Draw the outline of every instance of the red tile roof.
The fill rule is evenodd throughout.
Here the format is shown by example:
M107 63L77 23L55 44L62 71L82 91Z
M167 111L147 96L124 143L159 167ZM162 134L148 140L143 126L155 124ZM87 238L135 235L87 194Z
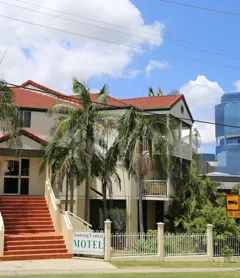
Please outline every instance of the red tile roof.
M170 95L166 96L157 96L149 97L135 98L123 99L123 101L139 108L146 109L165 108L170 108L175 104L181 99L183 98L183 95Z
M108 95L107 98L109 106L110 105L116 106L120 107L129 106L129 104L113 97ZM95 102L97 101L99 94L100 93L91 93L91 95L90 96L92 101ZM73 98L77 99L77 96L75 95L69 95L70 99Z
M32 108L45 109L47 110L53 107L54 105L59 104L67 104L77 109L81 108L78 104L68 100L68 98L57 97L49 94L39 92L31 91L31 89L27 89L10 87L11 90L14 94L14 101L18 106L26 108Z
M45 92L48 92L54 95L70 101L78 103L77 96L75 95L68 95L64 94L52 89L35 82L31 80L29 80L20 85L24 87L30 85L35 87ZM108 103L109 105L120 106L128 106L128 104L122 101L110 96L108 96ZM93 101L97 101L98 95L98 93L94 93L92 94L91 95L91 100Z
M60 96L65 97L66 95L57 91L44 86L31 80L27 80L29 81L24 82L21 86L25 87L29 85L31 85L35 87L41 89L39 90L47 91L57 96Z
M24 135L29 138L43 145L47 145L47 141L46 141L43 139L23 129L20 132L21 135ZM0 137L0 143L6 141L8 138L8 136L4 136Z
M31 88L27 89L13 88L10 89L15 93L15 103L21 107L28 108L37 108L48 109L52 108L55 104L59 103L64 104L69 104L75 108L81 108L75 94L70 96L51 89L35 82L30 79L22 84L22 86L26 86L30 85L35 87L40 90L45 92L41 92L31 91ZM186 106L190 116L192 118L190 110L183 95L176 95L158 96L137 98L121 99L117 99L108 95L108 101L109 105L120 107L130 106L131 105L141 109L151 110L152 109L169 109L175 105L178 101L183 100ZM91 101L97 101L98 93L91 94Z
M136 98L122 99L124 102L139 108L142 109L148 110L155 109L169 109L171 108L181 100L183 100L184 103L187 109L191 119L193 120L192 114L191 113L184 96L183 94L178 94L180 95L174 95L158 96L148 97Z

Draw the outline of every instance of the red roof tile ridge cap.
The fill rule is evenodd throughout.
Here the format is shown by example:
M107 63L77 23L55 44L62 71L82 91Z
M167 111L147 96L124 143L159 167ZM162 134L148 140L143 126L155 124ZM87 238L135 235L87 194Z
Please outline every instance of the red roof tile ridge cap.
M21 129L20 132L22 132L24 135L35 138L37 140L40 142L45 143L43 144L47 144L47 141L36 135L24 129Z
M59 95L66 96L66 95L58 91L54 90L50 88L40 84L34 81L30 80L29 80L25 82L20 86L25 86L30 84L31 85L35 86L43 90L51 92L57 95Z
M40 143L45 144L47 144L47 141L32 133L24 129L20 129L20 134L22 134L30 138L32 138L36 140ZM4 135L0 137L0 143L8 139L8 135Z
M125 105L130 105L124 102L120 99L113 97L109 95L108 96L108 97L121 103Z
M46 93L44 94L51 93L47 95L51 97L51 94L58 98L67 102L73 103L78 105L81 106L78 101L78 100L71 98L67 95L60 93L58 95L58 92L51 89L47 87L43 86L39 84L38 84L39 86L38 87L40 90L38 91L33 90L30 88L24 87L24 88L20 86L26 86L24 85L18 86L14 87L14 86L8 88L13 89L20 89L27 90L38 93ZM29 80L32 82L33 82L34 81ZM29 84L31 83L27 83ZM32 83L31 84L33 85Z
M175 97L179 97L179 98L185 95L181 94L176 94L174 95L170 95L156 96L151 96L141 97L129 98L119 99L122 100L126 100L141 99L153 98L157 98L160 97L158 98L165 97L170 97L174 96Z

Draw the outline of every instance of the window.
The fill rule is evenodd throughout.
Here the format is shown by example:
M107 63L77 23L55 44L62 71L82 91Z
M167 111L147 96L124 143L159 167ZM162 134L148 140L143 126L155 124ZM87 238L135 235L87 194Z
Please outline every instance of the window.
M28 128L29 127L30 129L31 125L31 112L27 111L20 111L20 115L22 123L22 127Z

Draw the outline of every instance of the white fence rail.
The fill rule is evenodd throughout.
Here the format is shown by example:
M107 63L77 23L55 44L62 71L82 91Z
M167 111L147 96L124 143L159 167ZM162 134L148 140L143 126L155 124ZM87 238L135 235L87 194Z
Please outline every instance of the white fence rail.
M164 252L165 256L188 256L203 255L207 255L207 238L206 234L165 234L164 239Z
M136 234L138 233L128 234L112 234L111 237L111 245L112 249L111 253L111 257L137 256L146 256L157 255L158 250L157 249L157 232L153 233Z
M219 236L214 238L214 256L217 257L222 257L224 256L228 253L234 256L240 256L240 237L230 236L232 237L221 236Z
M156 196L162 197L165 198L167 197L167 181L165 180L144 180L143 192L143 196L149 197Z
M74 249L79 254L100 255L100 254L104 255L105 261L147 261L151 260L156 261L167 261L171 262L178 261L214 261L213 250L213 225L208 224L206 228L206 234L164 234L164 223L157 223L158 231L151 231L144 233L111 234L111 221L106 219L104 233L99 234L90 232L83 233L81 230L78 234L74 229L75 236L74 241Z

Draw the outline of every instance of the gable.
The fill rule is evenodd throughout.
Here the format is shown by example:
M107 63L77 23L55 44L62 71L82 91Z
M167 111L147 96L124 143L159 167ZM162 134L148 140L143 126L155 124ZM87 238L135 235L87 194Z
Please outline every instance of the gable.
M21 130L21 134L20 139L22 143L22 145L21 149L26 150L42 150L44 145L48 144L47 143L46 141L36 136L35 135L24 130ZM7 141L7 136L2 136L0 139L0 148L5 149L9 149L9 145Z
M193 121L192 116L187 105L186 101L184 101L184 98L181 98L176 104L172 106L169 113L173 116L180 119L181 120L186 123L190 125L193 125Z

